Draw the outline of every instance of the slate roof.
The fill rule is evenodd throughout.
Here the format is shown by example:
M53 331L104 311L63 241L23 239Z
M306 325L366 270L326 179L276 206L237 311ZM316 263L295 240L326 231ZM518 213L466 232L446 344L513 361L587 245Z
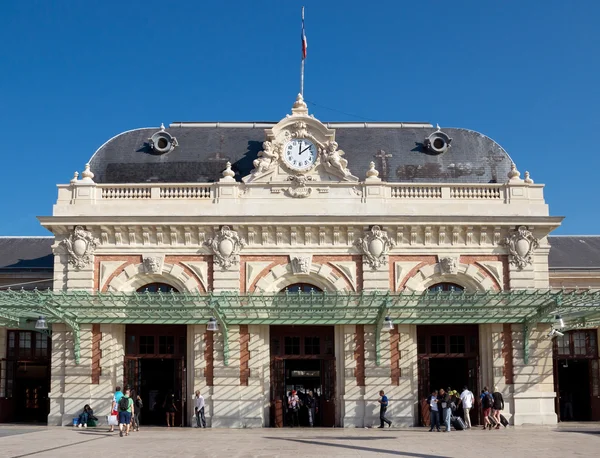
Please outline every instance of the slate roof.
M21 272L39 272L43 271L52 272L54 264L54 258L51 247L54 242L54 237L0 237L0 272L8 273Z
M381 128L358 123L352 126L348 124L329 125L336 130L336 139L347 160L350 171L356 176L363 179L371 161L374 161L382 179L392 182L439 182L476 183L505 182L511 165L511 158L500 145L482 134L467 129L447 128L441 129L452 138L451 147L443 154L433 154L424 147L424 140L437 129L424 124L389 124ZM225 125L193 123L176 123L166 130L176 138L179 145L173 151L161 155L153 154L147 140L160 128L145 128L123 132L103 144L89 161L97 183L190 182L213 182L219 179L227 161L231 162L238 181L253 169L252 163L261 149L264 138L264 125L252 127L252 122L241 128L239 123L231 127ZM385 167L380 159L375 157L381 149L389 156Z
M600 235L594 236L550 236L549 241L551 248L549 256L549 264L550 270L564 270L575 269L600 270Z

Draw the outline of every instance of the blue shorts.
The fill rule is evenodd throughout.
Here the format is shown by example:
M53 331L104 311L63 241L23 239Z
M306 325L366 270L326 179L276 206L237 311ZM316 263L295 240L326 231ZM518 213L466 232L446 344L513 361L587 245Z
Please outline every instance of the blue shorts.
M131 416L132 416L131 412L125 411L120 411L118 415L119 415L119 424L122 424L127 425L131 423Z

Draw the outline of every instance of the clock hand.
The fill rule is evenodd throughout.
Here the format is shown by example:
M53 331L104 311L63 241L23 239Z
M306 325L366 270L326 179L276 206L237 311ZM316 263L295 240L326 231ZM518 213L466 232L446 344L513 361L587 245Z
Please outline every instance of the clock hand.
M299 154L303 154L303 152L310 149L310 146L307 147L301 151L300 150Z

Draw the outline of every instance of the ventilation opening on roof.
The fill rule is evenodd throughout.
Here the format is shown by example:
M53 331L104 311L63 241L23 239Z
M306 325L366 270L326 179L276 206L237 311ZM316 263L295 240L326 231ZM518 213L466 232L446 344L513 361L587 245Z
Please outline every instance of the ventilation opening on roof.
M444 153L449 149L452 139L445 133L439 130L428 136L424 143L427 149L432 153L436 154L440 154Z
M155 133L148 141L149 146L155 154L163 154L171 152L178 144L176 138L174 137L164 130L161 129L161 131Z

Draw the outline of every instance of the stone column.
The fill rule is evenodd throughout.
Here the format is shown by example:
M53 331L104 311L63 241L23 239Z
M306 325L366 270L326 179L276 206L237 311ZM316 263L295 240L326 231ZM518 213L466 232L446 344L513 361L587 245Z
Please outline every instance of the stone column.
M551 328L551 324L543 324L531 325L529 341L529 363L525 365L523 344L524 340L524 326L512 324L513 346L514 388L514 406L513 419L514 425L532 424L537 425L557 425L557 419L554 402L555 394L554 390L552 340L546 336Z
M269 426L270 420L270 329L268 325L248 325L249 339L249 362L248 366L250 371L247 387L241 387L242 403L242 421L246 427L265 427Z
M207 386L207 380L205 375L206 363L204 352L205 348L204 336L206 331L206 325L187 325L187 382L188 410L187 414L190 421L190 425L196 425L195 414L195 403L194 399L196 390L199 390L205 401L205 414L207 426L211 427L212 405L212 387Z
M220 331L214 333L214 382L212 400L212 427L233 427L238 428L243 426L241 422L240 413L240 360L239 329L239 325L229 325L229 365L225 366L224 355L224 334Z
M356 333L361 327L354 325L345 325L340 328L342 328L342 337L343 343L336 350L336 358L342 362L344 369L344 383L338 397L343 405L342 412L343 412L342 423L343 427L347 428L352 427L364 427L365 405L364 406L365 386L359 386L357 376L357 362L355 353L356 349ZM364 339L365 331L362 337Z
M417 376L418 372L417 325L406 325L398 324L398 346L400 359L399 362L400 372L399 385L391 388L391 392L394 396L390 402L391 406L393 401L393 422L399 426L408 427L415 426L418 416L418 383Z

